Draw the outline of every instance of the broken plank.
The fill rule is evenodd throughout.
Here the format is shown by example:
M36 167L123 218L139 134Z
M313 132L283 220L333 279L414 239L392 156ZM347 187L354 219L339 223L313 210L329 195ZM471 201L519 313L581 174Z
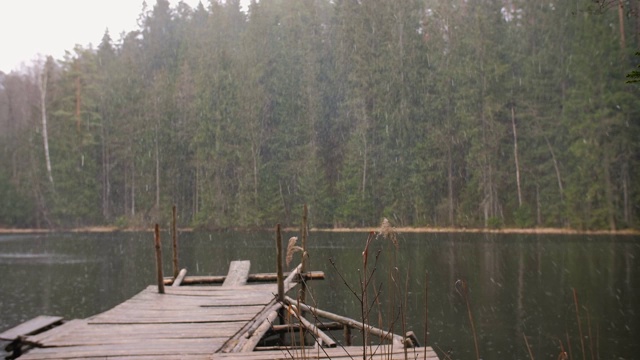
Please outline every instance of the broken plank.
M174 287L182 286L181 285L186 275L187 271L187 269L181 269L179 273L175 279L172 284L173 288Z
M230 264L227 276L222 285L223 287L238 286L242 286L246 284L249 274L251 262L247 260L242 261L232 261Z
M42 315L35 318L29 320L0 334L0 340L12 341L17 339L21 336L31 335L43 330L53 325L61 323L63 319L62 317L52 316L46 316Z

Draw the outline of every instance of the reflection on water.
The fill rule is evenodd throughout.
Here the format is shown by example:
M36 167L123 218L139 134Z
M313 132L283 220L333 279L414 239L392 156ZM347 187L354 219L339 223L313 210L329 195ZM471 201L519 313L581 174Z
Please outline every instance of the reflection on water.
M88 261L87 259L77 258L73 256L64 254L45 254L23 253L8 253L4 254L0 254L0 264L12 265L19 264L31 265L48 264L66 264L83 263Z
M473 359L475 354L469 316L470 308L477 334L480 354L484 358L529 358L523 336L525 334L535 358L557 358L561 345L576 358L583 358L579 334L581 329L585 340L585 357L590 358L592 352L602 358L632 359L640 352L639 292L640 286L638 259L640 255L639 237L452 234L401 234L399 249L382 239L375 240L370 250L369 270L375 269L369 298L379 291L379 302L372 302L371 323L386 328L393 324L395 331L413 330L420 340L424 339L424 325L428 323L428 343L438 349L451 352L454 359ZM115 234L76 234L0 236L0 331L41 314L63 316L68 319L87 317L115 306L154 282L154 266L153 242L151 233L119 233ZM361 311L360 302L354 293L360 294L359 277L366 234L312 233L310 243L310 269L325 271L328 280L311 283L312 299L320 308L358 318ZM180 235L180 262L192 274L225 274L230 260L244 259L252 260L252 272L273 272L275 268L275 244L271 233L228 232L224 233L186 233ZM164 235L165 274L171 273L169 237ZM453 285L463 279L468 285L468 304ZM581 323L579 329L576 314L576 299ZM377 262L372 259L380 251Z

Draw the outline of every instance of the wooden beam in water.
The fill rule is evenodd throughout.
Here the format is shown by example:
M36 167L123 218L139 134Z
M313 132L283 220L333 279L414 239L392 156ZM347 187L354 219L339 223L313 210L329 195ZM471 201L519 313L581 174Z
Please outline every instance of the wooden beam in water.
M361 322L356 320L318 309L305 304L299 303L300 307L312 313L316 318L320 317L339 322L350 327L362 330L365 328ZM368 325L367 326L367 331L371 334L385 339L392 340L393 343L400 345L404 344L404 340L402 336ZM297 301L287 296L285 301L289 304L296 305Z
M429 347L405 349L400 347L385 345L375 348L371 354L367 349L366 358L364 355L362 346L345 346L343 347L315 349L310 352L305 350L308 359L327 359L336 360L371 359L400 360L412 359L415 360L438 360L437 354ZM302 358L299 348L288 348L284 350L280 348L276 350L266 351L259 351L239 353L215 354L212 359L223 360L269 360Z
M315 324L320 330L327 331L344 330L342 329L346 326L338 322L324 322ZM273 325L270 331L277 332L287 332L292 330L297 332L300 327L300 324L286 324L284 325Z
M298 309L295 305L290 305L287 309L290 314L297 318L303 327L314 335L316 342L320 345L325 345L328 347L335 347L337 346L334 340L320 330L313 324L299 314Z
M207 284L221 284L226 280L226 275L219 275L211 276L213 275L196 276L192 275L184 277L182 284L184 285ZM254 274L248 274L247 283L264 282L277 282L277 273L256 273ZM321 271L309 271L299 275L307 281L312 280L325 280L325 273ZM164 285L172 285L175 280L171 277L164 277ZM282 276L289 276L291 272L284 272ZM299 280L299 276L293 279L294 283Z

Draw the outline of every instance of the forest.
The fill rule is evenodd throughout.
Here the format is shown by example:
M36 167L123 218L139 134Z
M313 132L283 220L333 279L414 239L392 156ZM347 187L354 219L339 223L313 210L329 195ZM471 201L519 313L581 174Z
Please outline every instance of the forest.
M640 222L640 85L627 83L625 75L637 68L640 45L640 2L635 0L402 0L261 0L242 10L239 0L215 1L192 8L182 2L173 7L165 0L142 4L137 30L115 35L106 31L97 46L76 46L61 59L43 58L18 71L0 75L0 227L65 228L105 225L133 227L168 221L175 203L180 226L215 229L299 224L303 204L308 204L312 227L376 226L384 216L398 226L473 227L547 227L614 230L637 227Z

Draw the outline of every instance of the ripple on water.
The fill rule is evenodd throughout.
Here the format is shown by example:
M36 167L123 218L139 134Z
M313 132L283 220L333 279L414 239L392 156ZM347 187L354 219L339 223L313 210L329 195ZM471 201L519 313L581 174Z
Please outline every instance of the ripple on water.
M66 264L75 264L91 262L89 259L82 259L69 255L63 254L29 253L0 253L0 264L15 265L33 265Z

